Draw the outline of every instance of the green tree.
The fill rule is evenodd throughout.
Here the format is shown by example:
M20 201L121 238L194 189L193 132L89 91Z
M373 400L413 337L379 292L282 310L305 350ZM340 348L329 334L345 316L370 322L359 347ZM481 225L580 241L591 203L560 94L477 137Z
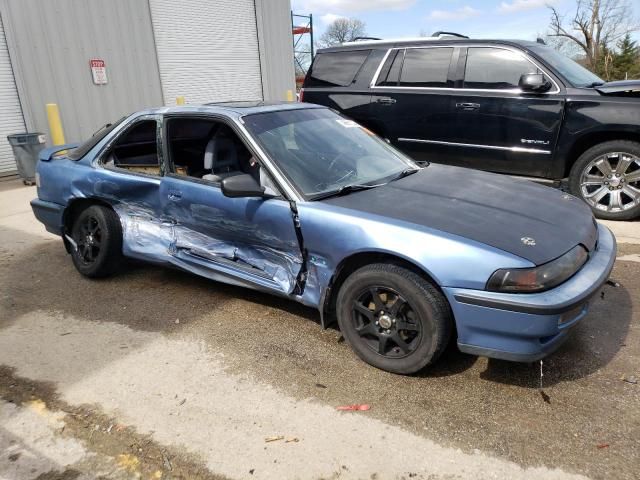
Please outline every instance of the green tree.
M617 52L613 55L612 74L613 78L618 79L627 79L638 78L640 75L640 47L638 47L637 42L632 40L630 34L628 33L617 43Z

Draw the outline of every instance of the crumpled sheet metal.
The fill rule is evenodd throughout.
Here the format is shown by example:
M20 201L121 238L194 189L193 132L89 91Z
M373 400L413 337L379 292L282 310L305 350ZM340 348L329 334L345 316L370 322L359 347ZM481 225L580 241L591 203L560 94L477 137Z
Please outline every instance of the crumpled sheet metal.
M281 252L277 252L266 246L254 246L215 239L179 224L163 221L155 216L152 210L141 205L117 204L114 209L120 218L123 230L123 251L125 255L165 263L169 263L202 275L202 266L190 266L183 253L185 252L205 261L218 262L224 261L229 267L229 261L238 262L238 266L250 267L256 269L255 275L261 275L276 283L281 291L288 294L293 291L298 273L301 267L301 259Z

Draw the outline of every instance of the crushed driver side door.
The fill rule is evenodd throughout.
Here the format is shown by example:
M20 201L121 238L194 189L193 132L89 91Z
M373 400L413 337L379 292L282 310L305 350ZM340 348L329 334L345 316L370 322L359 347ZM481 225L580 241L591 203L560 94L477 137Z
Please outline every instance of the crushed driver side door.
M268 198L230 198L223 195L220 184L193 177L167 172L160 183L160 202L163 224L171 231L169 248L170 262L185 269L218 281L261 289L287 295L294 292L303 261L289 202L282 197Z

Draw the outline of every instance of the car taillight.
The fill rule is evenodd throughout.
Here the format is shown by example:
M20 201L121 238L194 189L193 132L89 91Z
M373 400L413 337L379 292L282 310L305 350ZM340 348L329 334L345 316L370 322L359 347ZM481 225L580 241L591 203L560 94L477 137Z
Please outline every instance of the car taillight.
M299 91L298 100L299 102L303 102L304 92L304 88L301 88Z

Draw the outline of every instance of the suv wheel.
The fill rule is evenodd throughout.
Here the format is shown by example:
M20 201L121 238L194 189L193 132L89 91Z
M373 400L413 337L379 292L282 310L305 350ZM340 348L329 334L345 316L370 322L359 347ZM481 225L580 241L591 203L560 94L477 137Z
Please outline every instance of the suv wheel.
M337 302L337 312L339 327L347 342L362 360L380 369L399 374L409 374L417 372L438 358L447 345L453 329L452 315L446 299L433 285L415 273L392 264L373 264L358 269L347 278L339 292Z
M595 146L583 153L572 167L569 179L570 190L575 195L583 199L592 209L597 218L615 220L630 220L640 216L640 143L620 140L606 142Z

